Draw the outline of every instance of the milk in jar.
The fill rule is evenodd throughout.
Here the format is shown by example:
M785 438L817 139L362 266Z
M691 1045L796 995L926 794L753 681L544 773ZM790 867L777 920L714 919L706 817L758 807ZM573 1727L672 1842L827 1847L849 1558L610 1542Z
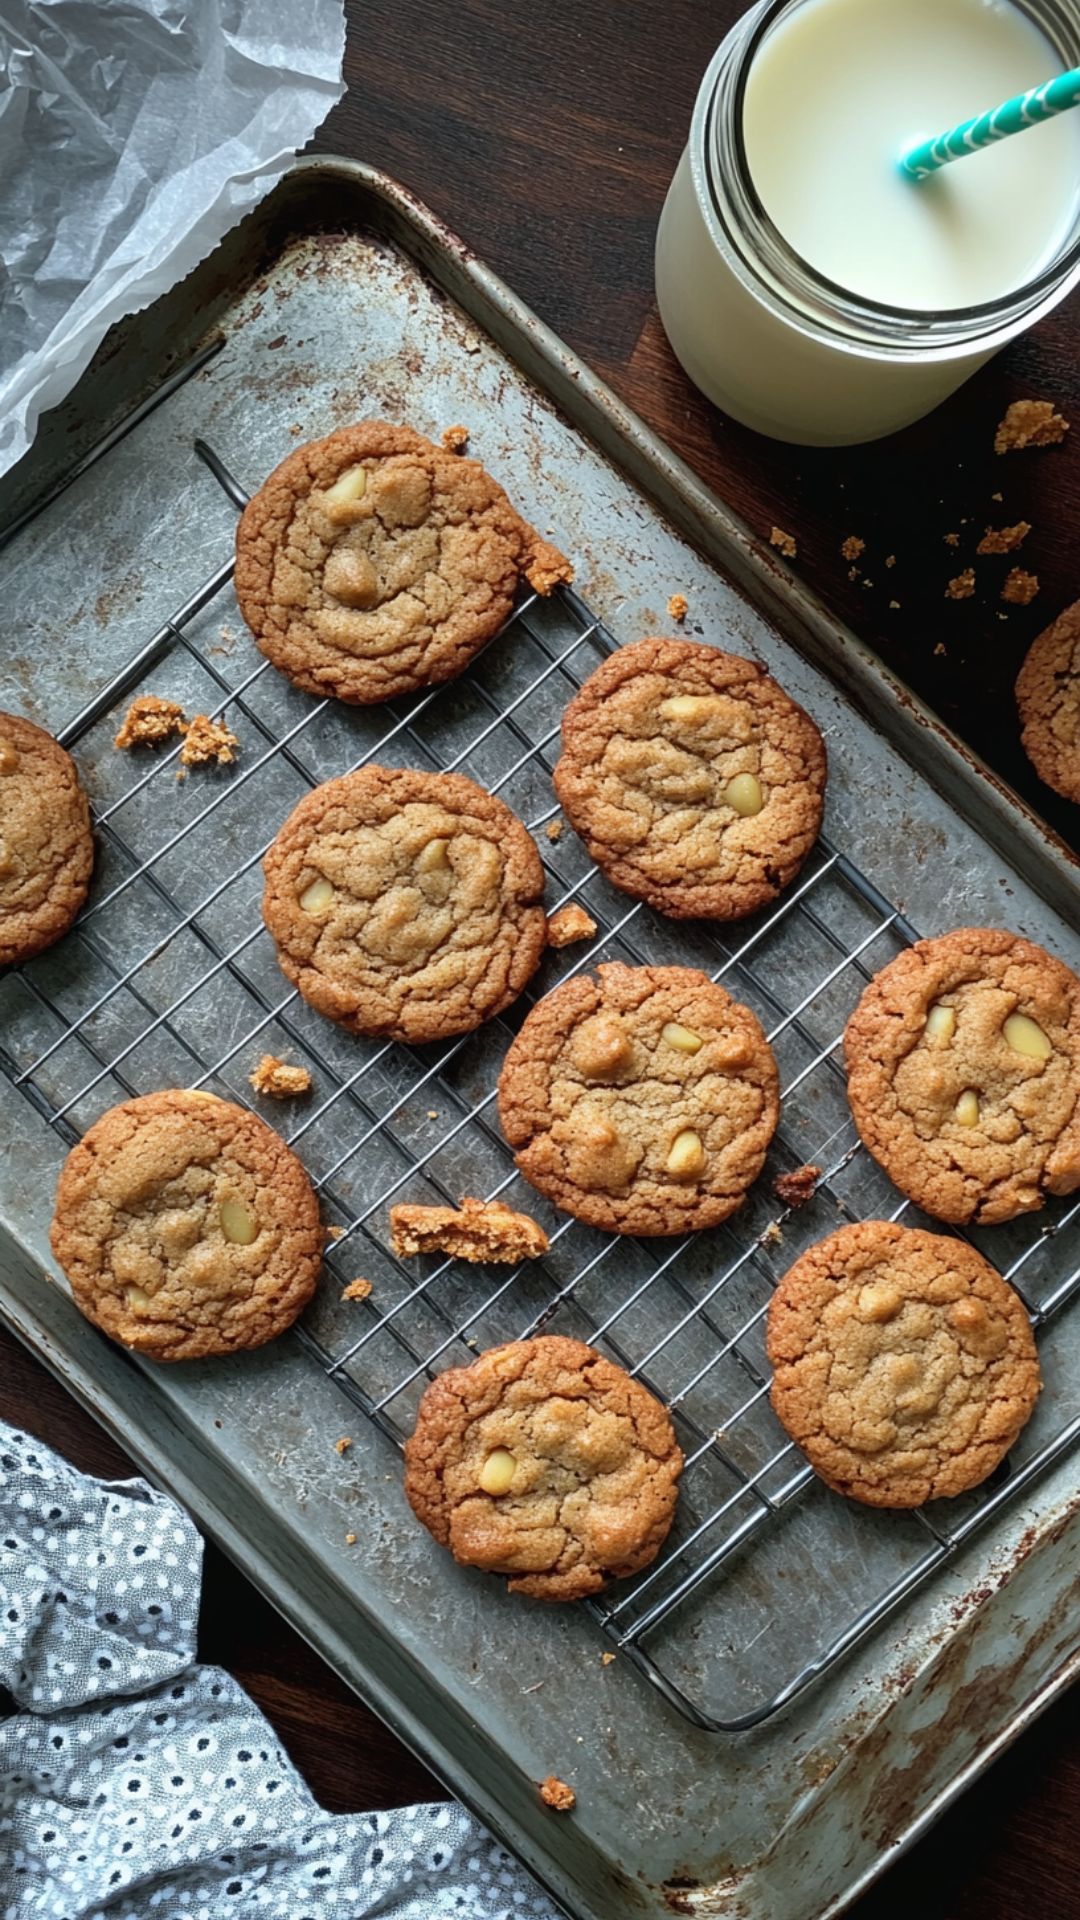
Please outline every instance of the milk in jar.
M1067 113L914 183L896 165L902 150L1080 62L1080 6L1047 0L774 0L751 9L718 52L700 93L690 143L671 187L657 238L657 289L662 319L677 354L696 383L727 412L777 437L824 443L874 438L928 411L1001 345L1064 296L1080 275L1080 111Z

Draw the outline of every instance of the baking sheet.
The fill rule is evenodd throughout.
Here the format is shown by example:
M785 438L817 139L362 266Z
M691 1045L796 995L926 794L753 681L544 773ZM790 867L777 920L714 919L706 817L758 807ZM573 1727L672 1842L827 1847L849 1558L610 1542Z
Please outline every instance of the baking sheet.
M344 1461L334 1454L343 1400L291 1340L246 1362L151 1376L109 1350L53 1295L68 1370L129 1375L175 1423L196 1505L217 1527L243 1516L241 1552L352 1678L361 1682L578 1911L601 1914L690 1902L718 1912L818 1912L869 1869L902 1822L889 1784L912 1738L919 1668L937 1657L956 1671L936 1703L954 1698L966 1660L993 1671L999 1725L1061 1664L1071 1640L1060 1606L1072 1570L1072 1530L1046 1555L1032 1549L1073 1513L1076 1470L1063 1467L850 1666L764 1733L720 1741L693 1731L621 1661L601 1669L594 1627L583 1610L557 1617L511 1603L436 1554L405 1513L391 1448L361 1418ZM175 333L214 312L227 346L14 542L3 559L13 638L0 699L60 729L227 554L234 512L192 452L203 434L249 486L294 442L370 410L406 416L427 432L464 419L478 451L532 516L579 559L582 592L619 641L662 627L669 592L683 590L706 637L760 654L820 720L833 757L828 829L927 932L970 918L1005 921L1070 957L1070 931L1034 889L1021 880L745 601L671 531L627 481L416 268L437 261L437 236L382 189L356 205L413 236L408 251L363 234L302 235L248 286L249 252L218 263L219 293L176 316ZM749 1640L772 1615L799 1544L703 1593L700 1618L680 1622L678 1646L699 1685L726 1684ZM198 828L161 861L171 895L185 903L205 889L207 848L244 863L292 799L252 776L249 807L230 806L225 772L211 839ZM204 660L174 645L147 685L211 705L216 674L235 686L257 661L228 597L218 597L184 629ZM56 950L47 990L70 1020L107 981L110 963L163 942L176 920L138 884L97 917L105 951L100 982ZM42 1153L57 1162L60 1143L31 1118L0 1195L24 1245L43 1249ZM122 804L126 836L157 849L206 803L207 790L164 778ZM322 778L374 743L372 716L332 708L300 735L309 767ZM905 1813L909 1826L994 1730L937 1727ZM131 764L108 750L113 716L102 715L77 750L99 808L107 812L133 784ZM868 1560L896 1545L827 1500L828 1549L856 1585ZM225 953L250 929L260 886L254 865L223 901L211 934ZM277 731L299 725L312 704L271 674L258 681L259 719ZM556 1829L536 1805L531 1782L550 1770L579 1782L580 1813ZM150 1085L179 1066L171 1035L164 1029L130 1056ZM522 661L494 644L484 663L497 704L517 698ZM361 173L318 163L297 173L304 222L319 217L315 190ZM967 805L1026 854L1025 830L973 788ZM1026 860L1046 893L1067 898L1068 872L1050 849ZM14 1288L7 1311L31 1332L42 1305L33 1275ZM971 1595L1010 1575L1009 1608L969 1618ZM162 952L160 993L171 992L193 959L174 938ZM77 1125L119 1096L105 1078L70 1109ZM207 1001L215 1058L245 1031ZM1078 1403L1066 1350L1052 1384L1057 1415ZM251 951L254 981L265 995L282 990L269 952ZM78 1054L52 1092L60 1105L91 1078ZM142 1030L117 1028L111 1004L94 1039L113 1052ZM95 898L125 882L129 868L107 848ZM878 1786L857 1845L850 1824L868 1773ZM317 1022L319 1046L354 1061L355 1044ZM1018 1665L1013 1615L1019 1605L1032 1642ZM528 358L543 344L535 331L505 333ZM746 576L750 546L730 535L729 561ZM240 728L247 767L261 752L258 730ZM124 1436L137 1449L153 1440L142 1416ZM815 1864L791 1874L793 1833ZM777 575L761 569L759 599L771 607ZM27 1015L1 1006L6 1043ZM810 1501L793 1510L793 1529L813 1526ZM447 690L447 722L472 727ZM396 1666L389 1698L378 1680L383 1663ZM346 1530L365 1543L361 1556L343 1547ZM865 1741L876 1724L878 1747L871 1767ZM383 1098L402 1092L391 1072Z

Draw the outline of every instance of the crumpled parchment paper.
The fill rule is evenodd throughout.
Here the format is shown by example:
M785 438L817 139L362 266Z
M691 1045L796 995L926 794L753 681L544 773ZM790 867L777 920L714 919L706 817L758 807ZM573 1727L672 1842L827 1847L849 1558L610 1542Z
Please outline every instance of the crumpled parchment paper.
M342 95L343 0L2 0L0 27L0 473L15 463L31 444L39 415L69 392L115 319L144 307L184 276L266 191Z

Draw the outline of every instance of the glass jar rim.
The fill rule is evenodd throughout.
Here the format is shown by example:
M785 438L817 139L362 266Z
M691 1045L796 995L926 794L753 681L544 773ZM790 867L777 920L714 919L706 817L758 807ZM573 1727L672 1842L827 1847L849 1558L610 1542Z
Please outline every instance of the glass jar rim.
M1036 318L1043 302L1050 306L1080 273L1080 225L1073 241L1039 274L995 299L961 308L937 309L903 308L859 294L821 273L788 241L770 217L757 192L746 151L743 126L745 95L753 59L775 21L798 0L761 0L748 32L745 14L722 43L706 75L695 116L711 212L731 242L759 297L822 338L880 349L883 344L898 352L970 351L974 343L1010 335ZM762 273L759 259L739 244L739 232L725 215L725 197L720 182L721 89L729 73L725 53L735 58L734 74L726 91L728 138L736 163L740 213L752 222L777 278ZM1051 38L1059 57L1064 57L1059 41L1049 33L1045 17L1034 21ZM1033 12L1027 0L1014 0L1028 15ZM1077 19L1077 55L1080 60L1080 23Z

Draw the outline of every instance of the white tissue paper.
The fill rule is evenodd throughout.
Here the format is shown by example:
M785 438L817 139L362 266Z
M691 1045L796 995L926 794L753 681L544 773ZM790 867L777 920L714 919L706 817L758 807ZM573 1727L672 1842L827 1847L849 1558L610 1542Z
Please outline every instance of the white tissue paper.
M0 473L14 464L32 443L39 415L69 392L115 319L144 307L184 276L262 196L342 95L343 0L3 0L0 10Z

